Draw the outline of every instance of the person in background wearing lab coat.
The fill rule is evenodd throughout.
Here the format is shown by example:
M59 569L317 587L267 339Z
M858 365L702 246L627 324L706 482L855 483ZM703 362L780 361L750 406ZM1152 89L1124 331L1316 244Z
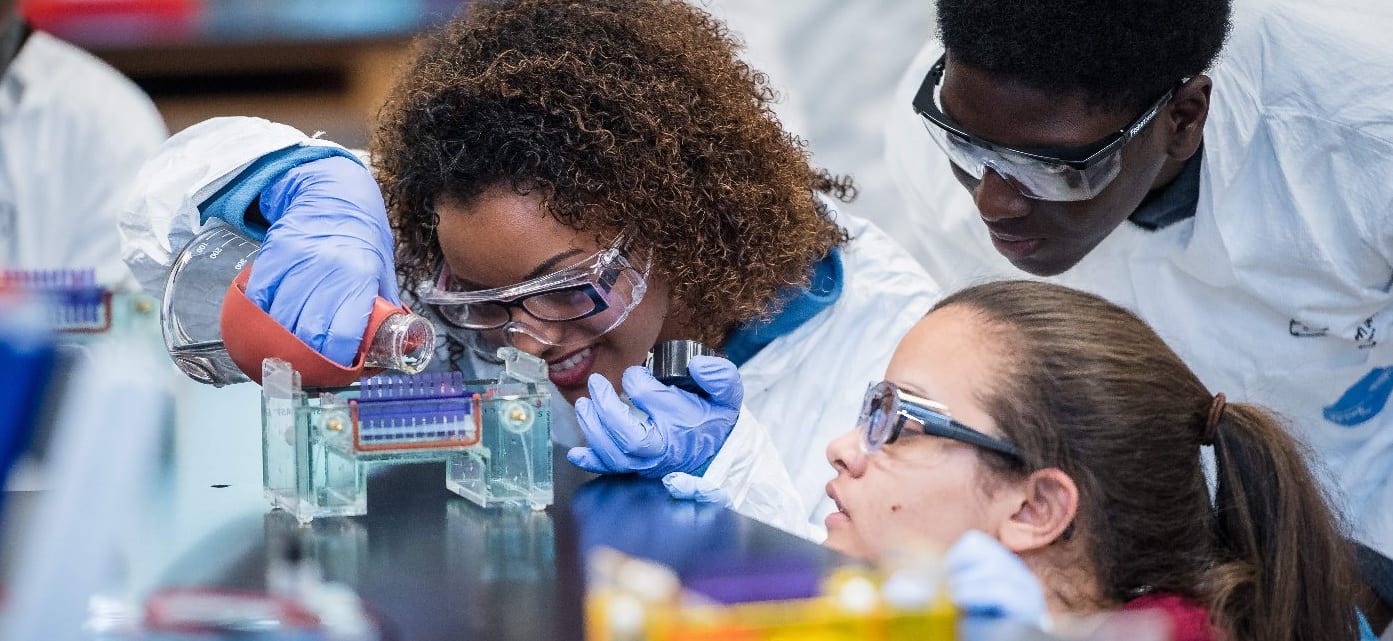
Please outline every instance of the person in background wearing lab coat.
M903 77L886 133L888 161L908 206L898 215L917 221L918 234L899 237L945 288L1024 273L1091 291L1136 312L1176 349L1210 389L1270 407L1289 419L1294 434L1317 450L1317 466L1360 540L1388 556L1393 554L1393 354L1393 44L1393 14L1384 3L1355 0L1228 2L1074 0L1034 3L987 0L938 0L939 38L928 43Z
M909 331L894 353L883 382L869 389L858 425L828 446L827 457L838 475L826 488L840 510L827 518L828 546L857 556L882 559L915 542L950 546L949 568L962 548L1007 549L1020 556L1013 565L1027 570L1011 581L950 575L950 588L959 602L974 602L979 594L1006 593L1014 618L1039 620L1043 612L1061 629L1079 618L1135 610L1159 610L1175 641L1300 641L1373 639L1372 632L1359 620L1352 551L1306 462L1305 449L1283 430L1279 418L1260 406L1234 402L1206 387L1169 347L1136 316L1094 295L1037 281L997 281L953 293ZM1214 447L1216 487L1211 500L1201 448ZM1097 638L1148 638L1135 632Z
M43 32L34 31L15 13L13 0L0 0L0 269L95 268L100 283L111 287L130 277L122 262L117 222L127 189L142 163L151 158L168 135L162 119L149 99L128 79L90 55Z
M474 371L499 344L511 344L547 360L555 388L574 405L587 445L570 451L569 460L589 471L663 477L678 496L720 491L738 511L762 519L790 505L808 506L787 528L814 537L831 505L821 490L829 475L821 450L857 416L861 385L880 376L896 341L939 296L939 290L910 256L870 223L838 212L833 197L847 194L849 183L811 167L800 141L782 131L767 109L771 96L762 76L737 60L735 43L712 17L678 0L476 2L442 31L425 39L381 112L371 148L375 177L341 147L256 119L215 119L179 133L142 172L126 219L127 258L142 281L157 291L171 257L207 220L216 218L266 239L252 270L247 294L308 344L342 363L356 353L374 295L397 299L399 283L416 309L436 313L448 336L445 362ZM721 349L727 358L697 358L691 365L702 396L660 384L640 365L655 342L691 338ZM621 391L648 416L636 415L619 396Z

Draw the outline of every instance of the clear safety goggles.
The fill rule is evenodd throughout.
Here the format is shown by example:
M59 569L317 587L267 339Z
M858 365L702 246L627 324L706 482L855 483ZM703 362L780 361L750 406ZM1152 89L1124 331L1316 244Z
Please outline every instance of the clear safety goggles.
M1095 143L1076 147L1044 149L1019 149L988 141L962 129L939 108L939 97L946 61L946 53L930 69L914 98L913 105L930 135L955 166L979 181L990 168L1018 189L1022 195L1037 200L1066 202L1087 200L1095 197L1120 173L1122 148L1152 122L1188 78L1182 79L1128 126Z
M643 299L647 286L648 265L638 269L624 253L625 242L622 237L611 245L577 264L515 285L483 290L465 290L454 280L447 265L443 266L435 284L422 293L421 301L432 306L445 322L457 327L474 331L470 341L479 353L491 354L500 346L514 346L519 334L548 346L561 347L582 346L617 327Z
M955 440L1005 455L1016 462L1023 463L1024 459L1020 449L1012 443L993 437L954 420L946 405L901 390L893 382L883 381L868 387L857 424L864 437L863 447L869 452L874 452L898 439L907 421L917 424L924 434Z

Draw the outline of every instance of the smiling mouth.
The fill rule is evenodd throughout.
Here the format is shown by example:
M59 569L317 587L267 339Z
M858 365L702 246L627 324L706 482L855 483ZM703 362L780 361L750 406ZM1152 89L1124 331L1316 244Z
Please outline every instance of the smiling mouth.
M556 360L548 362L548 376L553 383L559 387L576 387L584 383L595 361L593 345L577 351Z
M548 364L557 371L566 371L578 364L588 355L589 348L585 348L573 354L558 362Z

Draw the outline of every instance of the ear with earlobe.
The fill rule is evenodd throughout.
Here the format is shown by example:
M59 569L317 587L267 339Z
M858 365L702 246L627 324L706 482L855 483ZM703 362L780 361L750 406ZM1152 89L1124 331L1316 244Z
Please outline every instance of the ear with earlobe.
M1079 496L1077 485L1065 472L1056 468L1047 468L1034 472L1016 486L1017 501L1014 512L999 524L996 536L1007 548L1018 554L1022 554L1044 548L1065 536L1077 515Z
M1168 156L1182 162L1188 159L1199 150L1210 104L1210 96L1213 84L1212 79L1202 74L1193 78L1177 90L1162 116L1170 127L1171 133L1166 150Z

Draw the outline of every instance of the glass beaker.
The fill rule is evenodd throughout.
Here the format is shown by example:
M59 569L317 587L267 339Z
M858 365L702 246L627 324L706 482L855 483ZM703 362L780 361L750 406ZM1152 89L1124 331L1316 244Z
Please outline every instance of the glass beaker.
M195 236L173 261L166 283L161 310L161 325L167 349L178 368L198 382L220 386L252 380L236 364L226 350L221 328L221 316L223 301L233 280L255 260L261 244L230 227L215 226ZM434 327L426 318L404 312L389 317L378 326L372 340L365 342L363 365L368 368L384 368L416 373L424 369L431 359L435 346Z
M221 303L230 284L240 271L253 261L261 245L230 227L215 226L199 234L183 248L173 262L166 282L161 310L161 325L166 347L175 363L185 374L202 383L221 386L250 380L234 363L224 347L220 325Z

